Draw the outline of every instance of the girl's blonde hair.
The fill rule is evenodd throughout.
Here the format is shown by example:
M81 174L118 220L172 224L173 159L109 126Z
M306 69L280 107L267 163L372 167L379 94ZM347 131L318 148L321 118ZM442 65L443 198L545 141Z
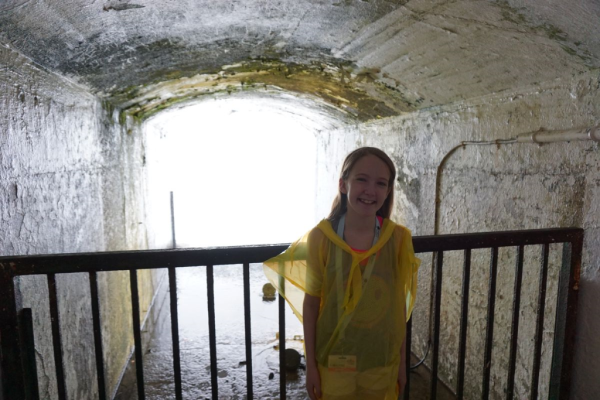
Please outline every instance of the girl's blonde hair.
M393 162L385 152L377 148L371 147L361 147L348 154L343 163L340 175L341 180L347 181L351 170L360 159L368 155L373 155L385 162L389 169L390 173L388 184L390 191L386 199L381 207L376 214L384 218L390 218L394 203L394 185L396 174L396 169ZM330 214L327 219L331 221L338 219L347 211L347 196L341 192L338 187L338 193L333 202Z

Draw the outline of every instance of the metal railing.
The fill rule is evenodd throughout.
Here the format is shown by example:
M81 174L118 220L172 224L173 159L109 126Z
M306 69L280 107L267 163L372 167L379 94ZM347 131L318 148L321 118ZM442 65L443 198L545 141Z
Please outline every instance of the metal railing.
M101 271L130 271L130 278L138 399L143 400L145 397L137 270L167 268L170 293L171 325L173 348L173 364L176 399L182 399L176 274L179 267L206 266L208 303L211 381L212 399L219 399L217 364L213 271L215 266L236 264L243 265L244 291L247 398L253 399L253 385L249 271L251 263L259 263L283 251L288 245L272 245L229 248L161 250L6 257L0 257L0 307L1 375L2 393L5 400L38 399L31 310L25 309L18 312L15 294L14 277L29 275L47 275L57 385L59 400L67 399L56 287L56 274L89 273L97 378L100 400L107 399L100 318L97 273ZM456 397L461 400L464 395L465 365L471 261L471 250L490 248L490 266L482 398L489 398L498 260L498 249L502 247L517 247L517 252L506 398L513 399L524 251L526 246L542 245L533 366L530 398L537 398L548 267L549 244L563 243L562 265L558 280L558 292L550 380L549 399L568 399L569 393L583 237L583 230L575 228L554 229L413 237L415 253L435 253L433 292L432 336L430 398L436 400L440 346L440 317L445 251L464 251ZM279 296L280 399L286 399L285 344L285 301ZM407 348L410 354L412 329L408 324ZM404 399L409 399L410 373ZM410 357L407 357L407 372L410 366Z

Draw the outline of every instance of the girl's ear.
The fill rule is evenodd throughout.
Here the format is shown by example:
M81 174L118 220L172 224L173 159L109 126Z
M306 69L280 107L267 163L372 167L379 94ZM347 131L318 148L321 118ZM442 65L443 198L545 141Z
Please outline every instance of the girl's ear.
M340 178L339 181L339 189L340 193L345 194L347 194L346 183L344 179Z

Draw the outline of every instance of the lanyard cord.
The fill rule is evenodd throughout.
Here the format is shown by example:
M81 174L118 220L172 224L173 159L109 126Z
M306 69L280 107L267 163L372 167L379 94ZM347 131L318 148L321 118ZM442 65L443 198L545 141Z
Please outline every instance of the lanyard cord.
M338 236L343 240L344 240L344 233L346 214L343 214L338 222L337 231ZM376 215L375 220L376 222L375 227L375 231L372 246L374 246L379 238L381 229L381 225Z
M344 291L343 282L343 267L342 263L343 257L343 253L341 248L337 246L336 253L336 286L338 298L338 320L341 318L346 306L344 303L345 294L346 290L349 290L352 282L352 276L348 276L347 288ZM375 253L369 257L369 260L362 277L362 282L361 282L363 290L368 282L373 270L376 257ZM340 238L344 239L345 218L347 214L343 214L338 222L337 233ZM379 238L381 229L381 225L378 218L375 217L376 222L374 236L372 246L376 244Z

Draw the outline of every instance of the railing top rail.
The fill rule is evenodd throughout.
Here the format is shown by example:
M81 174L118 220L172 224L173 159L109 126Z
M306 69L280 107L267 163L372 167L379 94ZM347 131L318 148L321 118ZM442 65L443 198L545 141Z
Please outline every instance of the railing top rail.
M414 248L416 253L424 253L438 251L447 251L499 247L506 247L524 245L537 245L549 243L561 243L578 241L583 239L584 230L581 228L553 228L551 229L540 229L513 231L489 232L420 236L413 239Z
M207 265L223 265L248 263L259 263L285 250L290 244L266 245L189 249L147 250L89 253L60 254L0 257L0 269L9 270L12 275L30 275L54 273L58 271L65 273L112 271L136 269L151 269ZM560 243L577 241L583 239L583 228L554 228L532 230L454 234L414 237L413 242L416 253L525 245L534 245L548 243Z
M290 244L231 247L205 248L194 249L192 248L180 249L124 251L114 252L83 253L31 256L5 257L0 257L0 269L9 268L13 270L15 275L24 275L45 274L60 271L60 273L70 273L94 271L112 271L136 269L155 269L171 267L183 267L209 265L218 265L241 264L245 262L258 263L268 259L284 251Z

